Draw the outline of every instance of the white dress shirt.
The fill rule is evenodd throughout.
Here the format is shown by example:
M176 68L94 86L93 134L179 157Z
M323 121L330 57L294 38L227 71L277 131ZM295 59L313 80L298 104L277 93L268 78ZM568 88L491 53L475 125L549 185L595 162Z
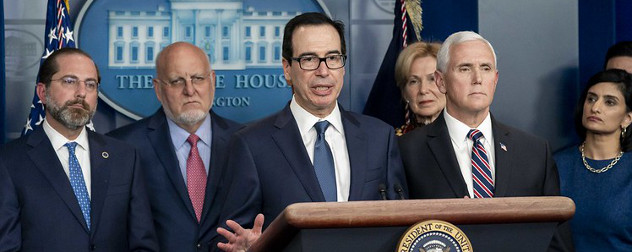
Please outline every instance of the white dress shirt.
M68 178L70 179L69 168L69 151L65 144L69 142L76 142L77 146L75 149L75 154L81 167L85 183L89 197L91 194L91 171L88 138L85 127L82 127L82 131L76 139L70 140L57 131L49 124L47 118L42 125L46 135L47 135Z
M453 117L449 113L446 108L443 113L450 137L453 148L464 180L467 186L470 197L474 199L473 190L473 183L471 157L473 144L474 144L472 140L468 138L468 133L472 128ZM488 154L489 163L492 175L492 179L495 185L495 158L494 141L490 114L488 113L486 117L483 121L477 128L483 135L479 140L481 141Z
M290 105L290 109L297 123L301 137L310 159L313 165L314 155L314 147L317 136L316 130L313 125L320 121L327 120L330 124L325 133L325 139L330 147L333 156L335 169L337 196L337 202L343 202L348 201L350 188L350 163L340 111L337 102L333 112L324 118L320 118L313 115L300 106L293 97Z

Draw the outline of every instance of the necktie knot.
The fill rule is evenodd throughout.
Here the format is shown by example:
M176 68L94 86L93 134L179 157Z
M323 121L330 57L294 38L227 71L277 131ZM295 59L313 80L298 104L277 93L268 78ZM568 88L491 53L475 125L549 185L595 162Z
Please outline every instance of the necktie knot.
M197 145L197 143L200 138L195 134L191 134L187 139L187 141L192 147L196 147Z
M320 121L316 123L315 122L314 128L315 128L318 135L320 135L324 134L326 130L330 124L327 120L323 120L325 121Z
M479 140L483 135L481 131L477 129L471 129L468 133L468 138L474 141L475 142Z
M73 156L74 155L77 144L76 142L69 142L63 145L68 148L69 152L71 152Z

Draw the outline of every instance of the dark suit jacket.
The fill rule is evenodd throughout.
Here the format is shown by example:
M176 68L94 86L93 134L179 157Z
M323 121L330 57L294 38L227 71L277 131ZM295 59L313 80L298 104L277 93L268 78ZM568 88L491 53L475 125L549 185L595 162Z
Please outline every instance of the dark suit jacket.
M495 197L546 196L560 196L558 171L550 153L548 143L544 140L498 122L492 117L492 129L494 136L495 164ZM399 138L399 142L411 199L462 198L469 194L457 161L443 113L433 123L408 133ZM560 227L553 238L549 251L573 251L569 228L565 222ZM501 149L501 142L506 147Z
M28 136L22 137L3 146L0 152L0 169L0 235L0 251L13 251L21 246L21 251L113 251L158 251L158 246L144 183L141 174L138 155L134 148L120 141L89 131L88 136L90 152L91 174L91 227L88 229L68 178L43 128L39 127Z
M492 128L494 140L495 160L495 197L540 196L559 195L559 181L557 169L551 157L548 142L501 123L492 118ZM443 114L442 112L435 122L406 134L398 139L409 188L410 197L416 199L451 198L461 198L469 194L458 164ZM506 151L501 148L501 142L506 147Z
M161 108L154 115L122 128L112 131L108 135L125 141L137 147L140 153L141 163L144 169L151 206L161 251L207 251L211 249L211 240L216 234L216 229L223 200L217 197L217 192L221 187L223 167L225 166L229 136L241 126L237 123L223 118L211 112L212 141L210 166L206 189L204 205L200 224L198 223L179 165L171 139L166 116Z
M300 202L313 202L324 201L324 197L307 152L305 148L296 122L287 105L283 110L269 117L248 126L234 134L231 140L227 180L232 180L228 188L225 206L222 212L220 225L224 225L226 219L231 219L248 228L252 227L254 217L259 213L263 213L265 217L264 227L268 226L289 204ZM393 189L395 184L402 185L405 195L408 195L399 152L392 127L374 118L341 110L341 115L350 162L351 179L349 200L379 200L380 196L378 188L379 184L386 184L389 199L398 199L397 195Z

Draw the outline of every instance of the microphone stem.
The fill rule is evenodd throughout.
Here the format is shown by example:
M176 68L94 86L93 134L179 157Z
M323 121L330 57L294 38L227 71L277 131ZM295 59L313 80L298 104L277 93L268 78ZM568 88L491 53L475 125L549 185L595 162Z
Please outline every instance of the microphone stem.
M396 192L399 196L401 200L404 200L405 198L403 194L403 190L401 186L402 185L397 184L396 186L395 184L395 190Z
M386 186L384 184L380 184L378 188L379 192L381 196L382 200L387 200L386 191Z

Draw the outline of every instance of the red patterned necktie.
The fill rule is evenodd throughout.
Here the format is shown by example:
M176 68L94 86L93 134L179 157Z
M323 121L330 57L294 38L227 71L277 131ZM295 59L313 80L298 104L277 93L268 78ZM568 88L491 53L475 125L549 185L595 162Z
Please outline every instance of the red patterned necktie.
M192 134L186 139L191 144L191 149L188 157L186 166L187 182L188 191L198 222L201 220L201 214L203 207L207 180L207 176L205 168L197 147L197 143L199 139L198 135Z
M480 140L483 135L478 129L471 129L468 134L468 138L473 140L472 154L471 157L473 181L473 190L475 198L491 198L494 194L494 183L492 177L491 169L489 163L488 154Z

